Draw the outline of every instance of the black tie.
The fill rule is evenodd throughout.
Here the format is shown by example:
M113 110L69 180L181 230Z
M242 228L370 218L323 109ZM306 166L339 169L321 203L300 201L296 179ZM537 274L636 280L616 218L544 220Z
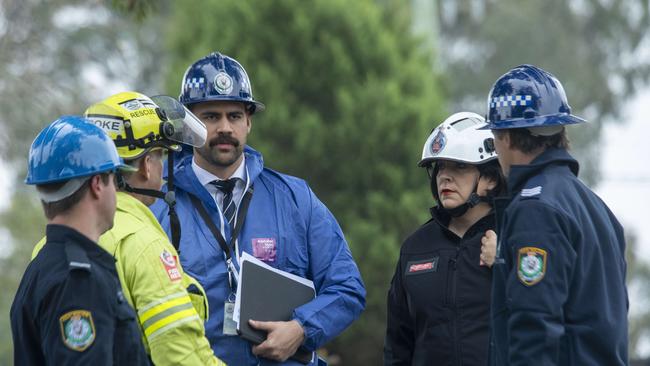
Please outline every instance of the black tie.
M236 205L233 200L233 190L237 181L237 177L232 179L224 180L216 180L209 183L213 185L219 189L224 195L222 205L222 211L225 218L229 224L231 230L233 229L235 213L236 213Z

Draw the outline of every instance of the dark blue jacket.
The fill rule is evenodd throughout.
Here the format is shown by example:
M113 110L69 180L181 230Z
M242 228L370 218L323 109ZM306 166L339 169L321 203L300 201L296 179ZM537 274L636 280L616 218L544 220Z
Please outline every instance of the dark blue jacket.
M528 165L511 167L508 179L509 198L496 203L498 233L497 262L493 268L492 326L490 352L490 365L628 365L628 330L627 321L628 299L625 281L626 263L624 258L625 246L623 229L607 206L577 178L578 164L564 149L548 149Z
M339 334L359 317L365 305L365 289L359 272L340 228L334 217L303 180L276 172L264 167L262 155L247 145L244 152L248 176L255 188L238 241L239 250L256 256L253 243L262 239L273 244L273 256L264 260L273 267L313 280L317 293L316 299L294 310L293 318L301 324L305 332L304 347L314 351ZM216 226L220 225L219 211L213 198L198 180L191 167L192 155L185 155L175 167L177 210L182 230L180 245L180 259L184 269L201 283L208 296L210 316L206 324L206 334L217 356L229 365L298 365L298 361L288 360L283 363L258 358L252 354L250 343L242 338L223 334L224 303L229 297L230 291L223 252L213 235L191 203L188 192L197 196L203 203ZM167 232L170 228L166 204L159 199L151 208ZM230 227L225 226L226 238L230 238Z
M11 319L14 347L14 364L19 365L149 365L135 313L123 296L113 257L88 238L67 226L49 224L46 231L47 243L26 269L11 309Z

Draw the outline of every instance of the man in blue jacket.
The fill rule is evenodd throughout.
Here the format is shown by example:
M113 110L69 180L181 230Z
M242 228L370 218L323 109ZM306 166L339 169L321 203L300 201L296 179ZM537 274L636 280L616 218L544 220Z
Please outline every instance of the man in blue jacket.
M183 267L204 286L209 300L210 317L206 325L206 334L217 356L231 365L298 364L288 359L301 346L309 350L315 350L340 333L360 315L365 305L365 289L359 272L339 226L334 217L303 180L276 172L264 167L261 154L245 144L251 128L252 114L264 111L264 105L253 98L249 79L243 67L233 58L217 53L213 53L197 61L188 68L183 78L180 101L205 123L209 136L205 146L179 156L174 169L176 208L182 229L180 244L180 256ZM252 326L268 332L267 340L255 346L237 336L231 317L241 252L246 252L276 268L313 280L317 294L314 300L296 309L292 320L287 322L252 322ZM170 227L166 204L158 202L151 208L168 232ZM215 227L213 232L197 209L204 206Z
M628 333L627 319L628 301L625 279L626 267L623 229L605 203L578 179L578 162L567 153L568 145L564 125L586 122L572 114L562 85L553 75L535 66L521 65L511 70L496 81L488 99L487 127L493 131L499 161L508 181L508 198L496 201L499 243L496 262L493 268L492 321L490 365L626 365L628 361L627 347Z

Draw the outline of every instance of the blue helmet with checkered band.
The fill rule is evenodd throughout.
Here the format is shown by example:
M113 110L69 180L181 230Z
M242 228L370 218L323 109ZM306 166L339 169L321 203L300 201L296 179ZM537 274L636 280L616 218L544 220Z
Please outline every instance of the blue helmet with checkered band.
M493 86L488 98L488 111L486 119L487 125L483 128L492 130L501 129L528 128L532 131L539 131L541 135L548 135L557 133L562 130L561 126L585 122L585 120L572 114L564 89L560 82L555 76L544 70L532 65L521 65L512 69L498 79Z
M181 103L187 106L197 103L209 101L227 101L242 102L247 105L251 113L259 112L265 109L265 105L254 99L249 78L245 70L240 63L233 58L217 52L213 52L192 64L186 71L183 77L179 99Z

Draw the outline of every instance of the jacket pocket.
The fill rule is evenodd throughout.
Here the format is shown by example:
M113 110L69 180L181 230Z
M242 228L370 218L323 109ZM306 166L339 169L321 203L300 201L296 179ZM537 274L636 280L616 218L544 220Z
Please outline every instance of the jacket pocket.
M187 274L183 272L182 281L183 287L185 287L193 306L200 318L204 321L208 320L209 309L207 300L207 296L202 286L193 278Z

